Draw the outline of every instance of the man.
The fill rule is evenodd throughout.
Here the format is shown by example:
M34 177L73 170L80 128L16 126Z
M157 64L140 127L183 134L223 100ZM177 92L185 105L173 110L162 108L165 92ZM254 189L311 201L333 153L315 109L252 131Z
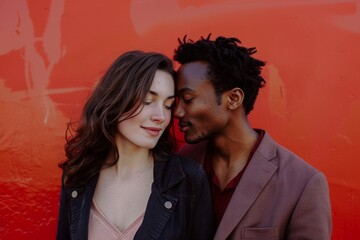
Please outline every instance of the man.
M330 239L332 226L328 184L325 176L293 153L276 143L265 130L252 129L247 117L252 109L260 88L266 83L261 76L261 70L265 63L252 57L257 49L242 47L238 39L221 37L211 40L210 36L194 41L184 39L175 51L174 59L181 64L177 77L177 87L178 103L174 114L179 120L180 129L185 135L186 144L179 153L202 163L209 177L218 227L214 240L235 239Z

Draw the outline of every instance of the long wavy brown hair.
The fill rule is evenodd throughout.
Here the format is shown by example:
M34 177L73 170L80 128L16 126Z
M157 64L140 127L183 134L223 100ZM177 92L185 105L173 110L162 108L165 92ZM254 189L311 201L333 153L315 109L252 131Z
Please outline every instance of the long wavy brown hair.
M156 70L162 70L168 72L174 77L174 72L172 62L169 58L164 55L159 53L136 51L130 51L119 56L112 64L106 72L94 90L84 106L80 121L76 128L74 122L69 122L66 131L66 142L65 146L66 160L58 164L63 169L65 186L69 187L80 186L84 185L93 176L99 172L102 168L112 166L117 163L119 156L115 141L115 136L117 132L117 126L121 117L122 121L129 118L134 117L136 109L142 106L153 80ZM168 159L175 149L175 143L174 136L170 130L172 125L172 121L163 133L156 146L151 150L155 161L163 161ZM109 154L113 154L115 157L111 162L105 161Z

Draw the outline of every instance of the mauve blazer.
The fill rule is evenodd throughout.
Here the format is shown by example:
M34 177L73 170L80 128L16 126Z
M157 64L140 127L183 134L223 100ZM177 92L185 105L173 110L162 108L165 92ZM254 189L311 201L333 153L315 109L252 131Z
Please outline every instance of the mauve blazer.
M215 223L210 191L206 175L201 166L195 162L191 160L177 156L174 156L167 161L154 161L154 181L152 185L152 189L146 209L143 221L135 236L135 240L161 239L166 240L176 239L181 240L185 239L204 240L209 240L213 238L215 230L214 222ZM57 236L57 240L83 239L87 239L88 231L89 214L96 185L98 178L98 174L90 180L86 186L75 188L65 188L62 186L61 192Z
M332 223L328 184L325 176L293 153L276 143L266 132L255 152L236 189L219 225L214 238L215 240L236 239L278 239L297 240L301 239L326 240L331 239ZM184 145L179 154L196 160L202 164L205 157L207 141L192 145Z

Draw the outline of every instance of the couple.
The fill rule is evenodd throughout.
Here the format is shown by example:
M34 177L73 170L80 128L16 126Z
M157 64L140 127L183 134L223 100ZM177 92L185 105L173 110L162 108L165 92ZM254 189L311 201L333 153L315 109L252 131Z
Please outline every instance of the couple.
M260 73L265 63L252 57L257 50L240 46L239 39L221 37L211 40L210 36L196 41L184 39L175 51L174 60L182 64L175 74L171 60L162 54L137 51L127 52L114 61L97 86L84 107L81 120L74 134L67 130L69 134L65 148L67 160L60 164L64 172L62 182L57 239L253 239L330 239L332 225L328 185L324 175L291 152L277 144L264 130L251 128L247 118L252 109L260 88L266 83ZM175 154L175 143L170 130L173 115L178 119L180 129L185 135L186 144Z

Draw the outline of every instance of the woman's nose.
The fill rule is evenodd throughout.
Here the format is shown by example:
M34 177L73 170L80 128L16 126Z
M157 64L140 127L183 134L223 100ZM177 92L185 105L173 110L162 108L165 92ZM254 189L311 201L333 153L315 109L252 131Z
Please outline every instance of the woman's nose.
M165 121L165 115L164 111L165 111L163 107L161 106L157 107L155 108L157 109L153 109L152 112L151 116L151 120L154 121L161 123Z

